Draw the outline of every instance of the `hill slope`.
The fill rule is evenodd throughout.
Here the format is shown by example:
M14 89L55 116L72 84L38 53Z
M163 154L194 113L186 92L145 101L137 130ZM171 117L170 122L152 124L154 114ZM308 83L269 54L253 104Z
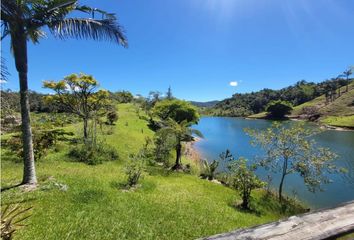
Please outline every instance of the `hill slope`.
M319 119L317 119L320 123L327 124L333 126L354 128L354 83L349 84L349 91L345 93L345 86L340 89L342 93L340 97L336 98L333 102L326 103L326 99L325 95L323 95L310 101L295 107L294 108L290 117L295 118L306 118L307 113L306 108L316 112L315 113L319 115Z

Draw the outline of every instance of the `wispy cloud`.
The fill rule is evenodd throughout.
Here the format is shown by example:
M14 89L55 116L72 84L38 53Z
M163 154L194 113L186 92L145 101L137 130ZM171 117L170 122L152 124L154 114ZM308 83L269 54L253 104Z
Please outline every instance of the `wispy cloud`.
M0 84L4 84L8 81L2 79L0 79Z
M234 87L238 86L238 82L236 81L232 81L228 84L233 87Z

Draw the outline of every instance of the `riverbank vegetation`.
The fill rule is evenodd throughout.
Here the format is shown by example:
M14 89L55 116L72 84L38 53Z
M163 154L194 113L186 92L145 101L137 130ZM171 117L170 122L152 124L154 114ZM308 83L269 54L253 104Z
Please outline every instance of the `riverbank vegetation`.
M51 148L45 157L36 161L39 182L37 190L28 192L18 188L13 188L2 192L2 206L12 203L20 203L25 207L33 207L32 214L26 221L27 226L14 233L15 239L31 239L35 238L58 239L69 237L73 239L96 239L104 237L106 239L140 239L145 238L188 239L211 235L241 227L250 226L276 220L283 217L304 211L301 207L289 203L288 207L284 212L281 205L272 197L268 198L264 190L255 190L253 194L253 206L258 212L245 212L235 207L240 203L241 199L233 189L199 178L199 166L182 155L182 162L191 166L190 173L174 172L167 169L174 165L175 156L170 156L167 168L158 163L145 165L137 187L126 192L122 186L127 183L127 169L133 153L137 155L146 142L146 138L154 138L154 133L148 126L147 115L134 103L118 104L119 119L115 125L103 125L103 132L98 131L100 139L104 138L106 143L115 149L119 157L112 161L107 161L97 165L88 165L84 163L73 161L68 155L73 146L71 142L60 142L56 148ZM21 171L23 166L20 162L13 160L19 157L2 147L2 173L1 180L3 189L17 184L21 178ZM63 129L75 133L74 139L82 137L82 121L72 124L66 124ZM112 134L105 134L112 128Z

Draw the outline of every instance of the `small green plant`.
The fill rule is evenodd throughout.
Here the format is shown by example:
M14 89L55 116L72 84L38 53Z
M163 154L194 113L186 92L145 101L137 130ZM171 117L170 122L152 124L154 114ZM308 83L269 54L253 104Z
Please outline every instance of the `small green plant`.
M213 160L210 164L207 160L203 160L202 163L203 172L202 172L201 176L203 179L214 180L216 175L216 171L219 165L219 161L215 160Z
M125 169L125 173L127 176L127 181L125 185L126 188L131 188L137 185L141 177L145 167L146 163L150 161L151 159L151 152L149 146L151 142L151 138L146 138L144 146L141 148L137 154L131 154L130 156L130 160Z
M244 209L250 209L250 205L251 195L252 190L263 187L266 184L260 180L255 174L254 172L256 168L255 165L249 166L247 164L247 160L242 157L237 160L232 161L229 165L228 168L230 171L231 186L237 190L238 190L240 195L242 199L241 207Z
M5 240L9 240L13 239L13 235L19 228L24 227L23 221L30 217L29 211L33 208L32 207L24 208L17 204L18 205L8 205L0 212L1 224L1 239Z
M144 169L144 161L143 156L140 151L138 154L133 154L130 156L130 160L125 169L125 173L127 177L127 180L125 186L127 188L131 188L137 185L142 175L142 173Z

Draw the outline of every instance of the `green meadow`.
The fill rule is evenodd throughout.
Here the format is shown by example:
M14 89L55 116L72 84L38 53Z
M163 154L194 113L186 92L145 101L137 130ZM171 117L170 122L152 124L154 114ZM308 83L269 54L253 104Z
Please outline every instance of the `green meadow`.
M183 156L182 163L191 163L192 169L190 174L169 171L157 166L146 168L138 188L128 191L120 189L120 185L126 181L124 170L125 165L131 153L136 153L143 145L146 137L152 137L153 133L147 126L147 122L139 118L135 106L131 104L118 105L119 119L113 130L113 134L100 137L119 152L119 159L98 165L92 166L83 163L73 162L68 156L68 151L72 146L67 143L61 143L44 158L36 163L39 185L37 190L26 192L19 188L15 188L2 192L1 206L20 202L22 206L32 206L31 215L25 222L27 226L23 227L14 234L14 239L193 239L232 230L256 225L277 220L302 211L300 208L293 208L283 211L277 201L271 197L267 197L265 190L258 190L253 192L253 204L256 211L244 211L235 207L241 200L237 192L220 184L200 179L198 175L198 164ZM23 163L16 161L16 157L2 147L1 176L2 187L11 186L20 182L22 178ZM80 134L81 123L64 127L76 134Z

